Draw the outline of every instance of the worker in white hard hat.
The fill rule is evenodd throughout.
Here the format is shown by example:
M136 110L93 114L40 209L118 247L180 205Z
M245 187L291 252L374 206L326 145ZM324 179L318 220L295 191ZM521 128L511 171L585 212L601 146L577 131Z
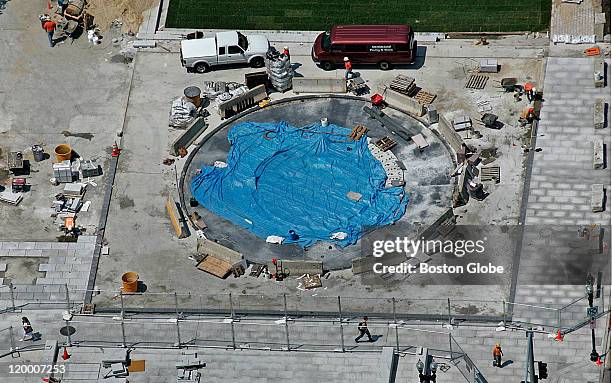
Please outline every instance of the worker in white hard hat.
M352 65L351 62L348 57L344 57L345 75L345 80L347 80L353 77Z
M288 58L290 58L289 48L286 46L284 46L283 49L282 54Z

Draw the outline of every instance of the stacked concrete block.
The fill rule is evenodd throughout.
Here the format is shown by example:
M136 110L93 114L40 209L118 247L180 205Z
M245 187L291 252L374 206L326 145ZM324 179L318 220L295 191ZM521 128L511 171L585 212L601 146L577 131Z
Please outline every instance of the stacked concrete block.
M602 59L598 58L594 60L594 67L593 72L594 84L596 88L601 88L605 86L605 61Z
M388 104L406 113L419 117L425 115L426 111L425 106L421 104L415 99L395 91L390 88L386 86L381 84L378 88L378 93L383 95L384 101Z
M594 105L594 125L595 129L601 129L605 128L605 103L603 99L597 99Z
M594 148L593 155L593 168L596 169L604 169L605 167L605 162L604 155L605 157L604 145L603 140L595 140L593 143Z
M53 164L53 176L58 182L63 183L68 183L73 181L72 168L70 160L66 160L61 162Z
M482 73L497 73L498 71L498 63L497 59L482 59L480 62L480 70L478 70Z
M605 190L603 184L593 184L591 187L591 206L592 212L600 212L604 211L605 195Z

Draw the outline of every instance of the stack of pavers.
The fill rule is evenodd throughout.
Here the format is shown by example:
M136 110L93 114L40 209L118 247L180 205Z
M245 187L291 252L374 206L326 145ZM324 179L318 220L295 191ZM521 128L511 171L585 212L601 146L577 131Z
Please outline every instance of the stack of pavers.
M68 183L73 182L73 174L72 165L70 160L65 160L58 163L53 163L53 177L60 183Z
M374 157L379 161L380 161L387 176L387 179L385 183L386 188L401 186L405 186L404 175L403 171L398 162L398 160L391 150L382 151L374 142L370 141L368 143L368 147Z
M414 78L402 75L398 75L390 84L389 87L393 90L403 94L409 96L416 92L416 84Z

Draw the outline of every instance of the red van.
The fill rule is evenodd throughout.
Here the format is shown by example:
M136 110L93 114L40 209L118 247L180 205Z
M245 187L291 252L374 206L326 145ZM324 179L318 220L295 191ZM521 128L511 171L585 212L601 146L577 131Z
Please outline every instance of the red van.
M339 25L333 27L330 32L321 33L316 39L312 49L312 60L326 70L331 70L343 63L343 58L348 57L354 65L365 64L377 64L381 70L389 70L392 64L413 64L416 58L417 46L412 28L407 25Z

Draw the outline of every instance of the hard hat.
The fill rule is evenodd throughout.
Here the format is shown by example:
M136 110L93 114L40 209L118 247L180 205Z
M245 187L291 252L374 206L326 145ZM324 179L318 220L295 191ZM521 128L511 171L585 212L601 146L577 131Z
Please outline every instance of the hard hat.
M344 57L343 61L344 60L345 61L349 61L349 58L348 57Z
M500 347L500 345L501 344L497 343L496 342L495 347Z
M284 50L288 50L288 47L286 46L283 47Z

